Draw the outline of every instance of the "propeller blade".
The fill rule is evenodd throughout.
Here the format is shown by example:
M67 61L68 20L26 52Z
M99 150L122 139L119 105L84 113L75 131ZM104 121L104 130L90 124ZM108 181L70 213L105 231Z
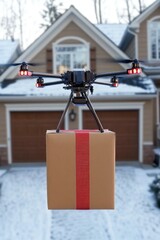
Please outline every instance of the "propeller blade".
M154 66L152 67L160 66L160 61L154 60L145 60L139 59L141 60L137 59L113 59L109 60L110 62L117 63L122 63L126 64L133 63L141 63L147 66L152 66L150 67Z
M29 66L39 66L44 65L44 63L25 63Z
M32 66L37 66L44 65L44 63L32 63L28 62L30 63L26 62L19 62L17 63L8 63L0 64L0 67L4 67L17 66L25 65Z
M6 63L4 64L0 64L0 66L4 67L15 66L21 65L21 63Z

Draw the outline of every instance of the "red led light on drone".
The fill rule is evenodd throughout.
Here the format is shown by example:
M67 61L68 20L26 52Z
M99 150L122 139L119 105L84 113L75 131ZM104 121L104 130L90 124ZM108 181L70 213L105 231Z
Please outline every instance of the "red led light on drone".
M130 68L132 69L127 69L127 74L141 74L142 73L142 69L140 68Z
M39 88L43 87L43 84L41 83L36 83L36 87Z
M32 74L33 73L27 70L20 70L19 73L20 76L31 76Z
M116 83L112 83L113 88L114 87L118 87L119 83L117 81Z

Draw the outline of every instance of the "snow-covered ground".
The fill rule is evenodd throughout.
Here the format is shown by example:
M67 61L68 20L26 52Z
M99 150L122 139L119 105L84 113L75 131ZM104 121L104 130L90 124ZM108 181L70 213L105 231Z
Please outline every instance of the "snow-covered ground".
M0 239L3 240L133 240L160 240L160 210L156 206L154 198L152 194L149 190L149 184L153 181L155 173L160 173L160 169L143 169L139 167L125 166L116 166L116 192L115 201L116 203L115 210L86 210L82 211L74 210L47 210L46 171L45 165L44 167L20 168L13 168L0 177L1 188L0 195Z

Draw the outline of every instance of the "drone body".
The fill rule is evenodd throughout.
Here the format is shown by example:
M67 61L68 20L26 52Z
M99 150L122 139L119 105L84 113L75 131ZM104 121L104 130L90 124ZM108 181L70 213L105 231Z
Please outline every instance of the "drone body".
M97 124L98 128L100 132L104 132L102 125L94 109L88 96L89 90L92 95L94 90L93 84L97 84L102 85L113 87L118 87L118 77L128 75L138 75L142 73L142 70L139 65L139 61L137 59L133 60L125 59L127 60L121 60L121 62L126 63L132 63L132 67L124 71L118 72L102 73L98 74L91 71L87 71L80 69L78 70L68 71L62 74L56 74L58 75L52 74L44 73L29 71L28 66L35 66L38 64L24 62L20 63L7 64L7 66L16 66L20 65L19 76L22 77L36 77L37 79L36 87L41 88L47 86L63 84L63 88L70 91L70 95L65 109L62 115L56 130L59 133L62 122L71 102L74 104L86 104L91 112ZM51 78L56 79L56 81L44 83L44 78ZM103 78L107 78L111 77L110 82L106 82ZM102 82L96 81L96 80L101 78L105 81Z

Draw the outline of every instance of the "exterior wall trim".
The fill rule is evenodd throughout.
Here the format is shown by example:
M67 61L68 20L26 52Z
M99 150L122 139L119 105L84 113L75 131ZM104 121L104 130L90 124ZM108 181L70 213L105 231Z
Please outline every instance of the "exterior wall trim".
M56 46L60 44L63 46L69 45L71 44L62 44L60 43L66 40L76 40L80 42L82 43L80 44L84 44L87 47L88 53L87 61L88 69L90 69L90 52L89 54L90 50L89 52L90 47L90 43L86 41L82 38L75 36L65 36L67 37L63 37L52 43L52 51L53 49L52 53L53 63L52 62L53 66L52 66L54 71L52 72L57 73L56 68L56 64L55 66L56 61L56 57L55 50ZM72 44L72 46L76 46L78 44Z
M10 113L14 111L14 112L19 111L25 111L23 112L32 111L63 111L65 107L66 104L64 103L57 104L51 103L53 104L48 104L42 103L44 104L37 104L29 103L27 104L5 104L6 112L6 118L7 136L7 142L6 147L7 145L8 160L8 164L11 164L12 162L12 153L11 136L11 127L10 122L11 115ZM68 129L69 127L69 122L68 113L67 111L65 118L64 125L65 123L65 129Z
M157 19L160 19L160 16L154 16L154 17L148 20L147 23L147 34L148 46L147 50L148 48L148 54L147 52L148 58L148 60L153 61L157 60L156 59L152 59L151 56L151 46L150 48L151 44L150 38L149 25L150 23Z
M141 22L143 21L153 12L159 7L159 1L156 1L149 6L151 7L146 8L146 10L136 18L133 21L130 25L130 28L139 28Z
M0 148L4 148L7 147L7 144L0 144Z
M155 144L151 141L147 141L143 142L143 145L150 146L150 145L154 145Z
M93 103L94 109L97 110L132 110L138 110L139 112L139 146L138 161L141 163L143 163L143 114L144 102L129 103L119 102L115 102L113 103ZM82 129L83 127L83 120L82 122L83 116L83 110L85 110L89 109L85 106L81 106L80 108L79 106L79 129Z

